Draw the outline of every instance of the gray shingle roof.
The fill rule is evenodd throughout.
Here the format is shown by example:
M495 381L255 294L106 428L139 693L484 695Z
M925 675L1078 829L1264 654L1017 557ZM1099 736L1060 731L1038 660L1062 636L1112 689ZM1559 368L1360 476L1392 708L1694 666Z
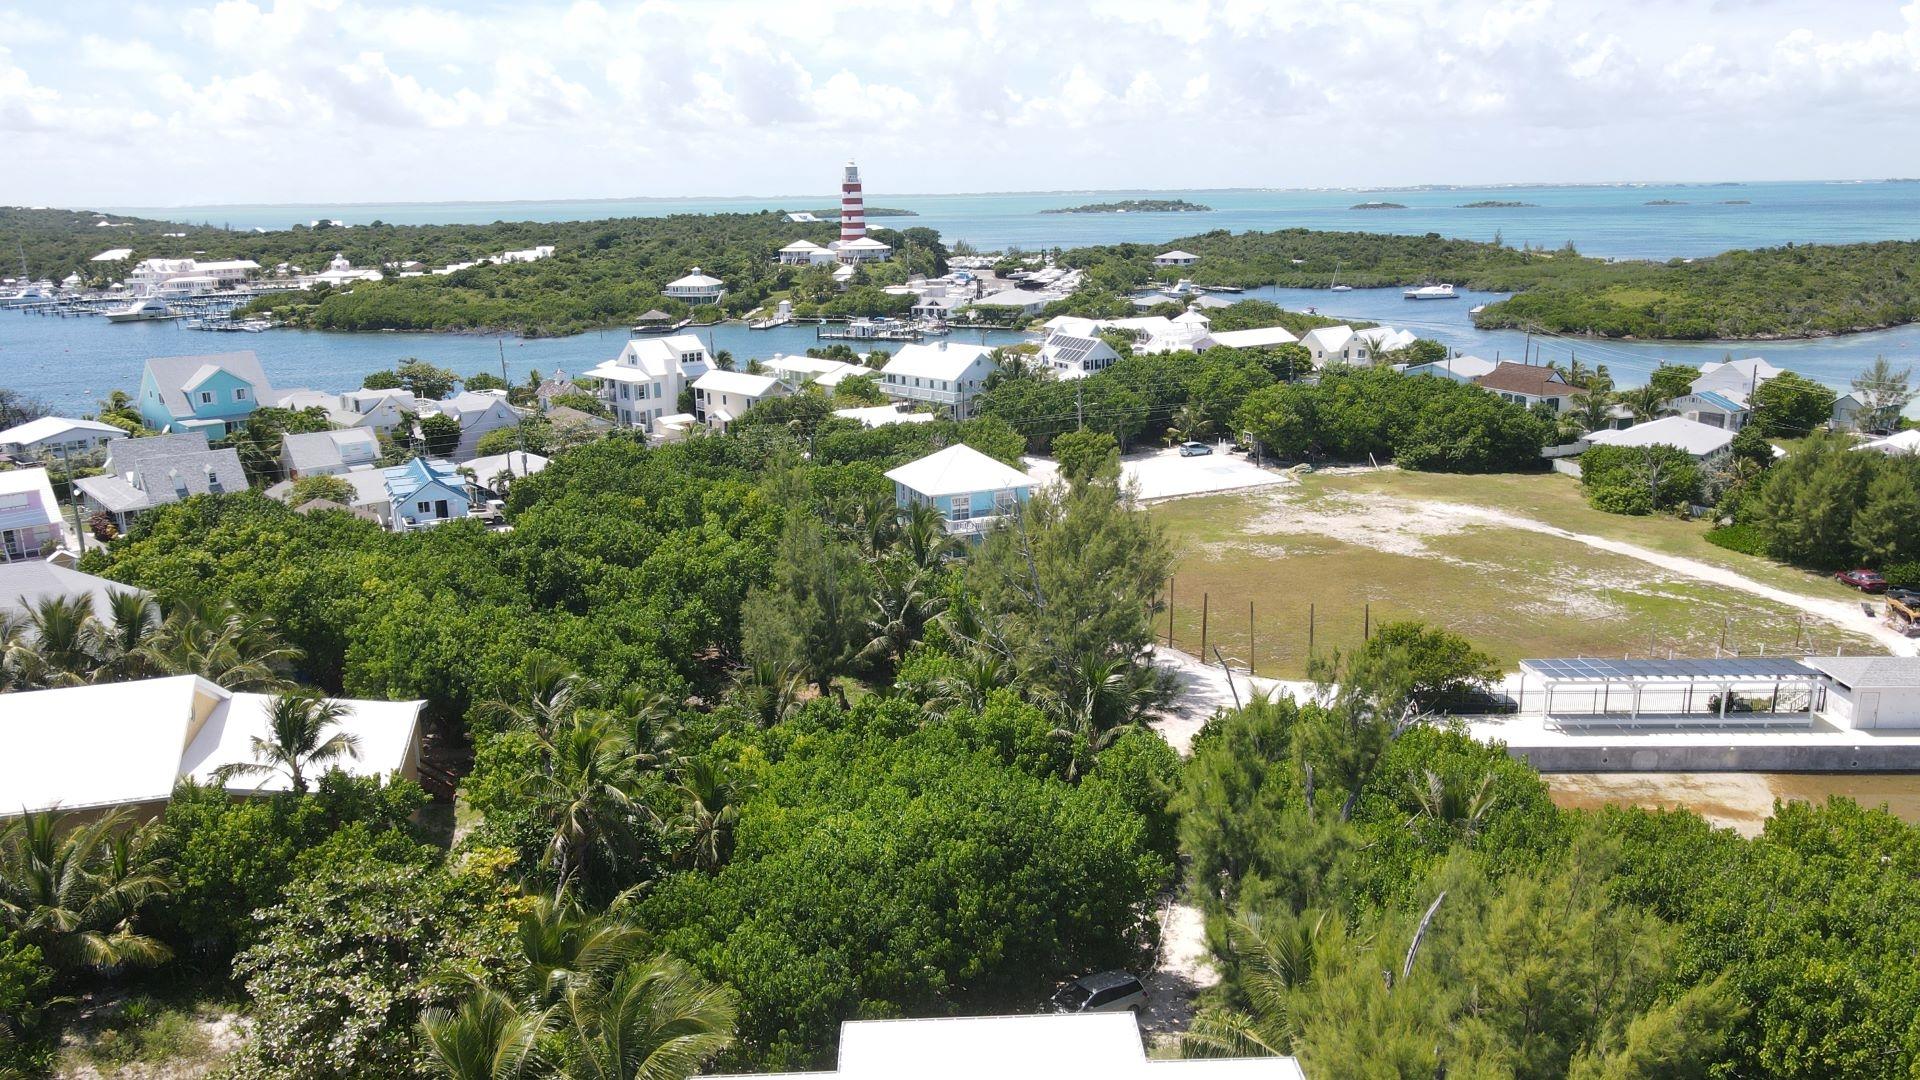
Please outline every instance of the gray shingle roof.
M0 611L15 613L27 611L45 598L87 595L92 599L94 612L104 617L108 612L110 593L132 593L144 595L144 590L38 560L29 560L0 564Z
M1835 657L1807 657L1806 663L1848 687L1882 688L1887 687L1920 688L1920 657L1839 656Z
M116 441L109 446L106 462L108 476L85 479L118 481L144 494L145 498L127 506L114 506L115 500L128 501L127 492L110 483L91 485L78 481L85 492L110 509L125 510L177 501L181 488L189 495L206 493L214 489L213 479L223 493L247 490L248 482L237 453L233 448L209 449L204 433L195 432Z
M339 469L347 466L349 457L357 464L371 463L379 454L378 438L371 429L290 434L284 437L282 458L291 469L305 473L323 469Z
M203 368L211 366L225 369L250 384L255 402L272 400L274 394L254 351L231 353L149 358L145 364L152 374L164 405L175 417L191 415L192 411L183 388L197 377Z

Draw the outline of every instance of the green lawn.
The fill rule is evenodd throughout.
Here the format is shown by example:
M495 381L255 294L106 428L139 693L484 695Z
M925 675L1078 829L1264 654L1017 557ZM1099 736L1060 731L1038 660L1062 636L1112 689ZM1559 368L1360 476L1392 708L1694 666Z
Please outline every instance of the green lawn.
M1369 623L1415 618L1459 631L1507 664L1532 656L1714 654L1721 640L1738 652L1851 649L1879 652L1869 641L1742 592L1686 579L1640 562L1563 539L1486 522L1426 521L1420 508L1397 500L1463 503L1508 510L1572 530L1609 536L1722 565L1768 564L1713 547L1697 537L1699 526L1667 519L1618 519L1619 525L1579 503L1574 484L1550 477L1434 477L1417 474L1380 473L1311 477L1298 489L1180 500L1152 507L1176 546L1171 623L1175 644L1191 652L1200 649L1203 595L1208 611L1207 643L1241 662L1251 656L1260 675L1301 677L1312 652L1354 648ZM1773 566L1772 584L1830 596L1826 583ZM1484 494L1468 489L1488 480Z

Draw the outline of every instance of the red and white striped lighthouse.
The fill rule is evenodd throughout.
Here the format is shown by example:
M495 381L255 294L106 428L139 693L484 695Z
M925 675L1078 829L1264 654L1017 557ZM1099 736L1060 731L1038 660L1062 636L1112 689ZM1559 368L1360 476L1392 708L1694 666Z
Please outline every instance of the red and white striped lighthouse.
M840 241L845 242L860 239L866 236L862 190L858 167L852 160L845 165L842 188Z

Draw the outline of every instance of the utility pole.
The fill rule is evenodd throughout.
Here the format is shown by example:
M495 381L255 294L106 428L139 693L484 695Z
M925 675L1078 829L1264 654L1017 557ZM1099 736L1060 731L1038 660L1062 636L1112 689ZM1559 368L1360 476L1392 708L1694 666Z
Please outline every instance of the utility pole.
M1076 414L1077 430L1084 430L1084 409L1083 390L1078 380L1076 383Z

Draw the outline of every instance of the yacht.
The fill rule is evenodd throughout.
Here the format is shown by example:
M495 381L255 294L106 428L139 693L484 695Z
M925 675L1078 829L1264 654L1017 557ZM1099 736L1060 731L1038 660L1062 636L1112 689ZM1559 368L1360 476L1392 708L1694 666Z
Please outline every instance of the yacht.
M126 307L108 311L105 315L109 322L121 323L170 319L179 317L161 299L149 297L135 300Z
M54 299L52 282L43 280L35 282L23 282L15 289L0 296L0 304L8 305L37 303Z
M1459 298L1452 284L1433 284L1414 288L1408 288L1403 291L1403 297L1407 300L1446 300Z
M1352 286L1339 283L1337 279L1339 266L1339 262L1336 260L1336 265L1332 276L1330 280L1329 290L1332 292L1348 292L1352 291Z

